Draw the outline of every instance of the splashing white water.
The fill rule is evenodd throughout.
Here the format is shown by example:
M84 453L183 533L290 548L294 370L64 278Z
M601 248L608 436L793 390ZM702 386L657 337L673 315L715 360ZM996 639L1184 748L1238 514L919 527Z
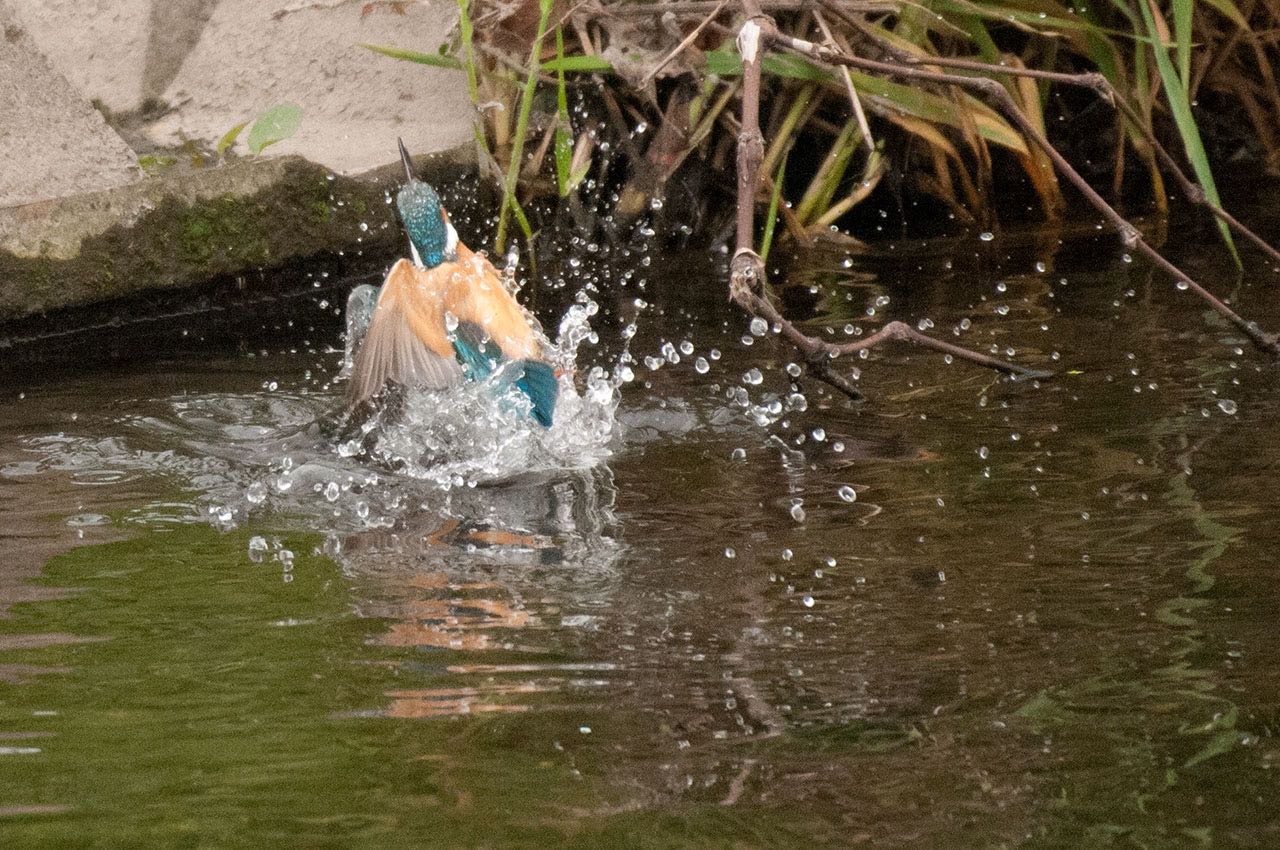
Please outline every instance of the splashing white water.
M379 466L447 489L493 483L524 474L589 468L610 457L623 369L616 367L610 373L594 365L581 378L581 393L575 381L579 348L583 343L599 341L589 321L598 311L598 305L583 293L563 316L555 343L548 345L549 360L559 375L559 394L552 426L544 429L529 416L529 400L513 386L504 387L501 370L482 382L468 383L445 392L415 391L406 392L391 411L381 411L362 426L360 433L337 445L339 456L366 455ZM342 362L351 362L350 342Z

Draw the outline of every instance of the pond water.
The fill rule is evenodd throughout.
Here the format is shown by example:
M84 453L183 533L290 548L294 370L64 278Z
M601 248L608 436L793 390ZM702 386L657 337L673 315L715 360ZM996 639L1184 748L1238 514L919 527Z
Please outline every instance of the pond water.
M853 362L869 401L856 405L786 373L791 351L726 304L715 255L679 255L581 270L564 291L603 275L592 329L576 355L580 383L601 366L563 431L476 438L445 476L401 428L394 463L342 443L323 422L341 398L330 382L342 362L337 324L248 351L146 357L141 365L9 386L0 436L0 504L5 552L0 587L0 847L394 847L1280 847L1280 581L1280 387L1277 371L1225 325L1106 241L1028 234L885 246L873 257L826 256L792 268L787 304L816 331L838 338L893 318L929 323L941 337L1059 372L1051 382L1013 382L915 350L887 349ZM1251 278L1239 284L1204 230L1175 235L1175 256L1263 325L1280 326L1280 276L1250 256Z

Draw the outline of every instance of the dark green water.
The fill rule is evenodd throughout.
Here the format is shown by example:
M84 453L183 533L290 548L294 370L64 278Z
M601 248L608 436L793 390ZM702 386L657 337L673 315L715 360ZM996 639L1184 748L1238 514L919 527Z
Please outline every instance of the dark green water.
M816 328L929 318L940 336L1061 372L1057 381L1018 385L914 351L890 350L857 362L870 402L856 407L805 384L806 405L759 424L725 392L742 386L758 406L787 397L787 348L767 337L742 346L747 327L696 258L653 263L633 352L637 379L623 387L608 459L448 493L385 471L329 501L322 485L362 469L304 427L332 404L336 336L253 355L193 356L9 389L0 439L0 540L0 847L1108 847L1280 847L1280 580L1280 374L1216 320L1105 244L1078 243L1059 257L1041 238L898 248L885 259L812 275ZM1262 323L1280 327L1280 277L1252 259L1250 285L1239 287L1189 233L1173 244L1198 274ZM610 363L630 291L596 321L603 342L578 361ZM652 372L642 360L687 339L696 351ZM693 363L715 347L724 353L704 376ZM287 456L295 487L273 491Z

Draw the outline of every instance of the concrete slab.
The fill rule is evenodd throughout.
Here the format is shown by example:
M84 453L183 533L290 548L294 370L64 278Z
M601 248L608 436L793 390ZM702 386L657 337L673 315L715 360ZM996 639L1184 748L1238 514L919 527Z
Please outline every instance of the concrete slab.
M152 0L23 0L13 5L12 12L53 66L88 100L97 100L114 113L138 110L144 98L143 79L147 63Z
M22 204L38 199L96 191L126 184L141 176L135 154L69 82L44 59L21 21L4 2L0 2L0 137L0 207Z
M401 6L367 4L353 0L221 0L161 98L176 109L150 126L147 136L159 145L171 145L190 138L212 144L230 128L281 102L296 102L303 110L302 124L295 136L269 149L272 154L298 154L345 175L391 163L396 157L395 138L399 134L416 154L452 149L470 139L473 113L463 73L393 60L358 46L363 42L433 51L446 40L458 17L453 0L433 0Z

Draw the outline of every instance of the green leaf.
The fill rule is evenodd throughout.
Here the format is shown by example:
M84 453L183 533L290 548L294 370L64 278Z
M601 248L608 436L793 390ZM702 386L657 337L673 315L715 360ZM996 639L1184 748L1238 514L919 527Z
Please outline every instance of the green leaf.
M216 147L217 155L222 156L233 145L240 134L248 124L247 120L236 125L226 132L218 141Z
M834 79L833 75L827 70L801 57L791 54L767 54L762 61L762 72L778 77L815 81L826 81ZM724 77L739 76L744 72L740 55L734 50L722 49L708 52L706 56L706 73Z
M611 63L598 56L574 55L576 56L559 56L541 65L541 69L548 72L612 73L614 69Z
M377 53L393 58L425 65L456 70L461 70L465 67L462 61L454 57L440 53L427 53L394 47L362 43L360 46Z
M300 124L302 115L300 107L293 103L284 103L267 110L260 114L250 130L247 142L250 151L257 156L268 146L288 138L296 132Z
M1194 117L1191 111L1188 94L1169 57L1167 48L1159 38L1159 33L1153 13L1146 0L1139 0L1138 5L1148 34L1153 41L1152 46L1167 101L1194 173L1209 202L1220 209L1221 203L1207 155ZM1218 225L1224 241L1238 266L1242 264L1228 226L1219 219Z

